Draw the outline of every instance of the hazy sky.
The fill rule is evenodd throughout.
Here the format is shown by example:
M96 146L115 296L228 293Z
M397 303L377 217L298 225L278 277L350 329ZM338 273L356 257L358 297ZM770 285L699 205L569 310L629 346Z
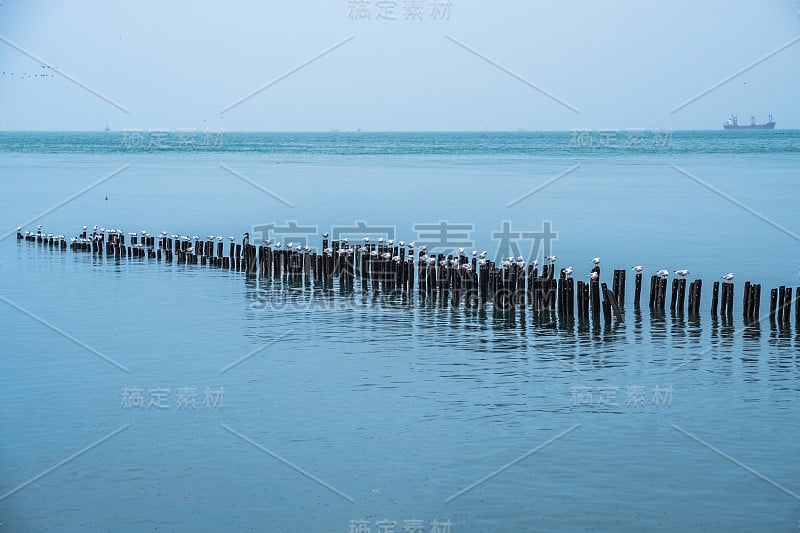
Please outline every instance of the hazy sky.
M0 130L97 130L103 128L253 130L547 130L648 128L717 129L732 112L745 123L753 113L763 120L771 112L780 128L800 128L800 40L676 112L671 110L800 36L799 0L616 2L581 1L481 0L304 0L243 3L210 2L116 1L39 2L3 0L0 10ZM308 64L224 113L224 109L303 64ZM10 42L92 90L81 88L12 46ZM95 91L128 111L124 112L91 92ZM422 3L421 14L411 9Z

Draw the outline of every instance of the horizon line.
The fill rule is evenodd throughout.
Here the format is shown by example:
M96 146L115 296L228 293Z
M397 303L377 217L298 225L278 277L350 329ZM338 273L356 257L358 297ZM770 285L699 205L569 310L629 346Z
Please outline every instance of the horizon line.
M114 133L137 132L187 132L234 133L269 133L273 134L324 133L376 133L380 134L393 133L557 133L590 132L660 131L685 132L722 132L729 131L722 128L716 129L697 129L691 128L681 129L650 127L598 128L579 128L548 130L541 130L521 128L517 129L477 130L412 130L374 130L352 129L300 130L234 130L187 128L128 128L103 130L105 129L55 129L51 130L33 129L0 129L0 134L15 133ZM800 128L776 128L769 130L753 130L756 131L798 131Z

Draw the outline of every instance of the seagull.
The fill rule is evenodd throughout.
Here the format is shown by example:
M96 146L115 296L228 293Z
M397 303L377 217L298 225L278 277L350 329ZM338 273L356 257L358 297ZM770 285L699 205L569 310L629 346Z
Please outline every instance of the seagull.
M680 276L682 278L684 278L690 273L689 270L683 269L681 270L676 270L675 273L676 274Z
M547 256L546 259L552 264L556 262L556 256Z
M370 241L370 237L363 237L362 239L365 243L369 243Z
M632 268L637 274L642 272L643 268L643 266L641 265L637 265L633 267Z
M476 250L473 250L471 253L473 257L476 257L478 253Z
M281 248L282 246L283 245L279 242L275 244L276 249L277 248Z
M393 239L389 239L387 242L388 245L392 246L394 244L394 240Z
M596 257L591 259L591 261L596 265L600 264L600 262L601 262L599 257Z
M479 256L481 259L485 259L485 258L487 255L487 250L486 252L485 250L481 252Z
M324 238L328 238L329 234L328 232L325 232L320 235Z
M399 246L405 246L406 243L403 241L399 241Z
M410 248L414 248L414 247L416 243L413 241L411 242L409 242L408 245Z
M293 246L293 242L291 241L286 244L287 248L292 248Z
M228 238L232 243L235 239L235 237L233 236L229 236Z
M420 245L420 250L424 252L425 251L427 250L427 246L426 245L422 245L421 247Z
M590 272L589 277L592 281L596 281L598 279L599 275L597 272L593 271L594 272Z
M656 275L663 278L667 278L669 274L668 270L662 269L657 271Z
M384 238L381 237L377 239L378 244L379 243L383 243L384 242Z
M572 266L568 266L565 270L565 276L568 278L572 278L573 268Z
M465 251L464 248L458 248L458 251L459 255L464 255Z
M533 260L531 263L531 264L534 268L538 267L538 260Z
M730 282L734 279L734 273L731 272L721 277L724 280Z

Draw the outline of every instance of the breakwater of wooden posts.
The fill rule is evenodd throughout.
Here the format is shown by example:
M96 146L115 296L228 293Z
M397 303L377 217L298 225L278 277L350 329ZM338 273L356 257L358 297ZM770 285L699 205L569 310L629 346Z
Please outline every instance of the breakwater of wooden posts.
M602 280L599 258L585 281L573 278L571 267L557 269L555 256L547 258L545 264L511 257L496 262L487 258L485 252L459 250L452 254L429 254L425 248L401 241L364 238L352 244L348 239L330 240L327 233L322 235L322 252L317 252L307 245L274 243L269 240L252 245L246 232L239 243L234 237L150 234L146 231L126 234L118 230L84 229L75 237L42 232L40 227L33 231L17 229L17 239L63 252L72 251L117 259L149 260L237 271L249 276L280 283L299 283L349 291L412 295L453 306L482 307L491 306L497 313L512 313L518 309L528 309L550 319L545 325L556 327L556 320L623 321L625 305L627 269L613 269L611 288ZM686 272L670 281L668 272L662 270L649 278L649 310L654 313L666 314L668 301L669 313L697 317L702 311L703 280L695 279L687 285ZM770 322L789 325L793 314L800 328L800 287L782 286L770 289L768 314L761 316L761 285L747 280L743 287L740 311L745 322L751 324L768 317ZM730 319L734 314L736 292L732 274L713 282L708 313ZM635 266L633 306L637 311L642 308L643 269Z

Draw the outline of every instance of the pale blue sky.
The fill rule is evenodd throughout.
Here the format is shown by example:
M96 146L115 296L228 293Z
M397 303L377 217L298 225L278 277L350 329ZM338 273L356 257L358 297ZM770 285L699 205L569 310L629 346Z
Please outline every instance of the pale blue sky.
M432 19L433 0L424 0L423 20L404 20L406 0L396 0L395 20L376 20L376 0L369 1L370 19L351 20L349 0L268 1L256 3L125 1L36 2L4 0L0 7L0 35L130 111L126 113L60 76L25 76L49 71L4 41L0 47L0 130L84 130L136 128L247 130L517 130L621 129L626 128L718 129L732 112L746 123L752 113L763 119L772 112L780 128L800 128L800 41L792 45L677 112L672 109L799 36L798 0L619 2L576 1L558 2L453 0L449 20ZM352 35L353 39L222 115L221 110ZM448 35L580 111L576 113L456 44Z

